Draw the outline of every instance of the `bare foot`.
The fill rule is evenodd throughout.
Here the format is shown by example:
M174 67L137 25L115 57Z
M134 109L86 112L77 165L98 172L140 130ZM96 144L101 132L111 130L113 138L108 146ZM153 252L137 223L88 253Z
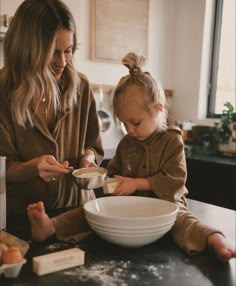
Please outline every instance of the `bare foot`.
M46 213L45 210L43 202L39 202L37 203L28 205L27 209L28 215L31 225L31 231L33 240L38 241L36 242L41 242L45 240L51 236L55 233L55 228L51 220Z
M218 233L212 233L208 238L208 245L215 253L217 257L220 261L225 262L229 261L231 258L235 258L236 256L236 249L229 245L229 244L226 239L222 234Z

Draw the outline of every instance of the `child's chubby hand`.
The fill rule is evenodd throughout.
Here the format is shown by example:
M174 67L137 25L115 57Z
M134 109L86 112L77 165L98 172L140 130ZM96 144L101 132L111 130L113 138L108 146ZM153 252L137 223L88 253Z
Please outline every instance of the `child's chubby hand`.
M126 177L115 175L114 178L121 180L121 182L115 189L113 193L113 195L129 195L133 194L136 190L136 179L134 178Z

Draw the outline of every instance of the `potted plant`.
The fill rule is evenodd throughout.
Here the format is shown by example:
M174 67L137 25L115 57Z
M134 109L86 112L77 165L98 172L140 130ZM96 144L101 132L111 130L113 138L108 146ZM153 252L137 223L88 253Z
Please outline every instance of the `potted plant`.
M190 153L205 154L216 154L219 152L230 154L236 154L236 115L233 105L229 102L227 102L223 105L227 108L223 112L221 116L219 121L215 122L213 127L208 126L204 126L204 132L198 136L193 141L187 142L188 147L190 147Z
M223 113L220 119L220 123L215 123L215 132L217 136L218 148L218 150L225 153L229 152L230 153L236 153L236 113L234 112L234 108L232 104L229 102L227 102L223 105L227 108Z

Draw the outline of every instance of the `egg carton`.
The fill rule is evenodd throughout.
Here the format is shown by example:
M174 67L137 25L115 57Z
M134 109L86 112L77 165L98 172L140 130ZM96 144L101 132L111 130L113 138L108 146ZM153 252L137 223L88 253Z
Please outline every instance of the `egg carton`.
M25 241L17 237L10 234L5 231L0 231L0 242L2 242L8 245L9 246L15 246L19 248L21 252L23 257L25 256L25 255L29 248L29 244ZM12 264L2 264L0 267L0 279L3 274L6 278L14 278L18 276L19 275L23 265L27 262L27 261L24 257L21 262L20 263Z
M2 274L7 278L14 278L18 276L20 272L23 265L24 264L25 264L27 260L24 257L23 259L20 263L12 264L2 264L0 267L0 278Z

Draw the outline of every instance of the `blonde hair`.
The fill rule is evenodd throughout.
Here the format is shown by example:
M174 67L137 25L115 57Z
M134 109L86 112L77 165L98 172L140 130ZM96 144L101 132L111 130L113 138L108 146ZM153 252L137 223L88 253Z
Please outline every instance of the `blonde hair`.
M158 117L159 115L158 131L165 130L167 127L167 113L165 95L164 91L159 81L157 81L152 77L150 73L142 71L141 67L145 64L145 57L136 55L135 53L129 53L122 59L122 63L129 69L129 74L121 78L116 87L114 91L113 100L113 112L115 120L119 115L119 111L126 106L131 105L136 108L143 110L148 113L159 112ZM130 92L130 86L135 86L139 88L141 92L135 93ZM153 106L157 104L161 104L164 109L161 111L156 111Z
M25 127L28 121L33 127L33 117L36 112L39 105L45 95L49 97L49 104L53 109L55 114L62 108L66 108L67 103L70 107L75 103L77 98L76 94L79 81L78 76L74 69L72 61L68 62L65 68L62 77L58 83L55 79L49 65L53 55L57 33L61 29L65 29L73 32L73 41L72 54L76 49L76 31L75 22L71 13L66 5L59 0L25 0L18 8L9 26L4 43L4 66L0 75L0 88L7 96L6 101L11 103L11 112L14 120L21 126ZM62 91L64 96L59 96Z

